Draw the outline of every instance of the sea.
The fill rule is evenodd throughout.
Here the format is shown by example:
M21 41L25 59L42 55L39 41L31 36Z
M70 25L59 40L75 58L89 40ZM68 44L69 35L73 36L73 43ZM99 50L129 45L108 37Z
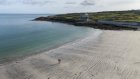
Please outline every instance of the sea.
M47 14L0 14L0 62L4 62L13 59L18 58L35 54L45 51L53 49L58 47L62 45L73 41L78 39L83 38L91 31L91 28L85 27L77 27L77 26L60 23L44 21L31 21L34 19L41 16L50 16Z

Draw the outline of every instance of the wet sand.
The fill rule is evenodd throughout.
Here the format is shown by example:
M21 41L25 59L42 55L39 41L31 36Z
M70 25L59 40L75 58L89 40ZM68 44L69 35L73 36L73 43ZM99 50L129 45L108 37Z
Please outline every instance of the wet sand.
M84 39L78 40L72 43L67 44L55 49L39 54L28 57L22 60L13 62L5 65L1 65L0 68L0 79L140 79L140 31L101 31L97 32L94 32L90 35ZM58 59L62 59L61 60L60 64L58 64Z

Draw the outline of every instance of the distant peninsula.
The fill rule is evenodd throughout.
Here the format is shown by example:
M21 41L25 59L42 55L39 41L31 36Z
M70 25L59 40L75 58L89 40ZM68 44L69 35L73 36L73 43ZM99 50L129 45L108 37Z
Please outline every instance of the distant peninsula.
M101 12L81 13L77 13L61 14L49 16L45 16L39 17L34 19L34 21L45 21L58 22L70 24L74 25L79 26L91 27L96 29L111 30L138 30L140 26L140 10L132 10L128 11L113 11Z

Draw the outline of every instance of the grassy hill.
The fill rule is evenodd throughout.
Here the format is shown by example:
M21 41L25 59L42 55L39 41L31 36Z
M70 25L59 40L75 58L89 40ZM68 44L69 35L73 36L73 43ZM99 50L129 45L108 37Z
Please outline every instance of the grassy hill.
M88 13L89 15L90 21L86 22L87 21L81 21L80 18L82 14L85 14L83 13L76 13L62 14L50 16L44 17L40 17L33 19L36 21L46 21L59 22L66 23L78 26L85 26L92 27L98 29L113 30L137 30L139 25L138 25L134 27L133 27L133 23L130 22L140 22L140 10L132 10L130 11L116 11L100 12L94 12ZM126 22L130 24L125 25L127 24L123 24L119 25L121 24L118 25L118 23L114 24L104 24L99 22L98 20L104 20L115 21ZM130 25L131 23L132 25Z
M92 21L103 20L119 21L136 22L140 22L140 10L132 10L130 11L115 11L101 12L89 13L90 18ZM68 20L77 20L81 17L79 16L83 13L72 13L70 14L63 14L57 15L53 17L53 18L57 17L56 18L62 19L65 20L63 19Z

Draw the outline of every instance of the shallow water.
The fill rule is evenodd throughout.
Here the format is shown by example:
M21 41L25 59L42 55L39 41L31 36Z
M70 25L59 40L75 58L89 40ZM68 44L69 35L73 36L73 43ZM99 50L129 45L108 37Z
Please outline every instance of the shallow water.
M12 15L6 14L7 15L2 14L4 15L0 15L0 59L12 58L17 57L28 55L40 52L41 51L48 50L64 44L73 40L84 37L87 33L88 34L90 30L91 32L91 28L81 27L76 27L72 25L70 25L59 23L48 22L30 21L33 19L40 16L49 16L47 15L28 15L10 14Z

